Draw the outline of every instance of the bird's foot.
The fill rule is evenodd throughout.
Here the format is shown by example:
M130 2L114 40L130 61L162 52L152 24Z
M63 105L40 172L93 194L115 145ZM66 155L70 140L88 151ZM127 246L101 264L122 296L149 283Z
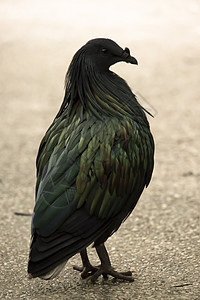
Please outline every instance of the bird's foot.
M83 249L80 253L83 265L83 267L75 266L77 265L73 266L74 271L75 270L81 272L81 277L84 279L89 277L93 275L99 268L100 267L96 267L92 266L90 262L87 254L87 250L85 249Z
M105 265L101 265L99 269L92 275L87 279L89 279L94 283L101 275L106 279L108 278L108 274L109 275L117 279L125 280L133 283L134 279L132 276L132 271L123 272L119 272L115 271L113 267L111 266Z
M77 266L73 266L73 269L77 271L81 272L81 277L84 279L88 278L87 279L92 281L93 283L102 275L104 279L108 279L108 275L109 275L117 279L125 280L131 282L135 281L134 280L133 276L132 278L132 273L136 271L119 272L115 271L113 267L111 265L109 257L105 247L104 244L99 244L101 245L96 246L97 253L101 261L101 265L99 266L92 266L92 265L89 260L88 257L86 249L83 249L80 253L83 265L82 267Z
M132 276L132 272L131 271L125 272L119 272L115 271L111 264L107 251L104 244L101 244L96 246L96 250L101 262L101 266L100 267L90 278L92 282L95 282L101 274L106 280L108 277L108 275L110 275L115 278L125 280L133 283L134 279Z
M96 267L92 266L89 262L88 264L83 266L84 267L80 267L75 265L73 267L74 270L81 272L81 276L84 280L85 279L90 277L98 271L99 267Z

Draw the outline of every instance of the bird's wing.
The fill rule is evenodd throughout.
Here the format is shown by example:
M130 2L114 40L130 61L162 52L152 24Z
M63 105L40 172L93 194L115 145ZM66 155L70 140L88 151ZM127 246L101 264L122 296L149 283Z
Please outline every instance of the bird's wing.
M35 228L43 228L43 233L48 223L48 233L54 231L62 225L71 215L76 210L84 206L89 216L95 216L100 219L108 219L118 214L128 201L135 201L134 194L137 194L137 190L143 188L148 182L152 171L152 167L149 162L152 160L150 151L151 145L147 145L148 137L147 133L139 134L139 130L137 125L128 121L120 121L114 118L105 120L104 123L92 118L91 119L81 123L72 122L67 128L59 123L57 128L54 123L53 126L46 135L46 139L42 146L37 160L38 170L37 199L33 224Z
M93 117L83 120L75 119L67 126L64 120L55 121L47 132L41 144L37 160L37 171L38 177L36 191L36 201L32 223L32 230L33 238L31 246L29 265L29 272L37 276L44 274L65 260L69 258L99 238L104 241L117 229L123 220L133 209L145 185L150 179L152 168L152 161L153 151L148 132L143 130L141 134L137 124L132 121L120 121L114 118L108 118L104 122L98 121ZM123 210L122 217L118 217ZM117 222L114 221L117 216Z
M137 194L149 183L153 168L153 140L148 129L140 129L138 125L133 121L129 120L122 120L120 121L116 118L106 120L100 128L95 123L87 132L90 138L86 140L87 146L82 154L80 162L80 169L76 181L77 190L74 201L79 209L84 204L88 213L102 219L108 219L118 214L128 204L130 208L135 205L138 199ZM83 137L80 143L85 141Z
M36 202L35 206L32 225L33 229L37 229L40 231L45 231L45 228L49 228L47 230L50 234L55 231L76 207L73 201L76 191L76 178L78 174L80 166L80 158L81 154L78 149L78 145L80 140L82 128L86 125L84 120L81 124L80 119L72 120L68 126L66 124L66 118L62 116L54 120L54 121L46 133L40 145L36 162L37 170L36 197Z

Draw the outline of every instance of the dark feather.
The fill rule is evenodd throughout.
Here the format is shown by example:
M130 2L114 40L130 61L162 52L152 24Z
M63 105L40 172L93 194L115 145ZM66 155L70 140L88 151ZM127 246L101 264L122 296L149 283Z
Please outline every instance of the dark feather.
M145 186L149 184L153 169L154 143L144 111L125 81L109 70L109 66L118 61L137 62L130 56L123 56L124 50L112 41L105 39L97 39L89 42L78 51L73 58L66 76L66 90L64 100L56 117L43 138L40 145L36 162L37 168L36 201L32 223L32 239L28 270L33 277L42 277L75 254L85 248L93 242L97 245L103 242L118 229L120 225L128 216L134 208ZM101 47L109 49L109 57L102 57Z

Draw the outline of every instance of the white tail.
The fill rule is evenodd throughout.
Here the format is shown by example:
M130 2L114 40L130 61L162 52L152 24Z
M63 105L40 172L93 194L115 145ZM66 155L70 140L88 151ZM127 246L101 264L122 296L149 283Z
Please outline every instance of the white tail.
M53 269L45 274L41 276L38 277L45 280L49 280L54 278L61 272L65 265L67 261L64 262L57 266ZM31 274L29 274L29 279L32 279L33 278Z

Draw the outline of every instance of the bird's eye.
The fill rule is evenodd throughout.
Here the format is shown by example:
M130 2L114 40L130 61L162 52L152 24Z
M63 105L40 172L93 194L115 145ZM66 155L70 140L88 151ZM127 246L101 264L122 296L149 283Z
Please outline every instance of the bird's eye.
M102 47L101 52L106 55L109 53L108 49L104 48L103 49Z

